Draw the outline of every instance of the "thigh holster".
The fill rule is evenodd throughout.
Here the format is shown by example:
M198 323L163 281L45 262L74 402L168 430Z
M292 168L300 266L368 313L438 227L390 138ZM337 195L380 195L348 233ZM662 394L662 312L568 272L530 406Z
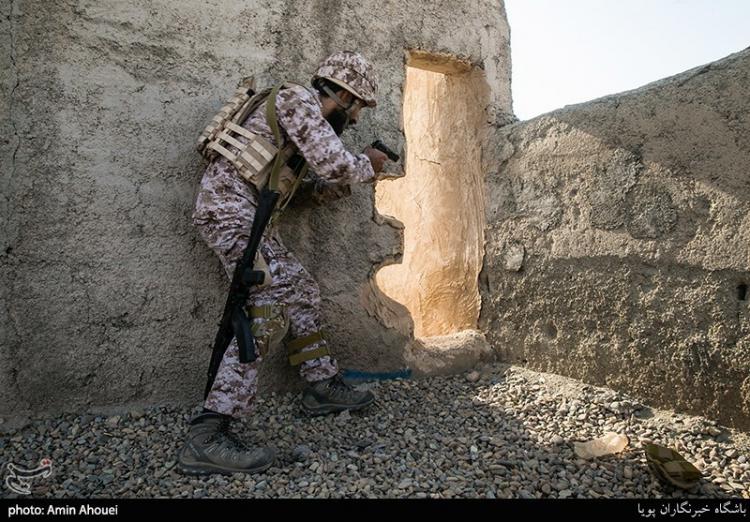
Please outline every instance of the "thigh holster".
M269 304L258 306L252 306L245 308L252 321L251 331L256 340L261 356L264 356L276 347L281 344L289 329L289 319L286 305L282 304Z

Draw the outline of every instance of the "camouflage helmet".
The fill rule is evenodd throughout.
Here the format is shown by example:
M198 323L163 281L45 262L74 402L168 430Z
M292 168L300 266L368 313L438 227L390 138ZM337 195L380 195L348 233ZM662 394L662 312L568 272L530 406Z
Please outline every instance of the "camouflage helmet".
M373 67L361 54L349 51L339 51L326 58L319 66L312 79L313 85L318 78L324 78L340 86L365 102L370 107L376 106L377 81Z

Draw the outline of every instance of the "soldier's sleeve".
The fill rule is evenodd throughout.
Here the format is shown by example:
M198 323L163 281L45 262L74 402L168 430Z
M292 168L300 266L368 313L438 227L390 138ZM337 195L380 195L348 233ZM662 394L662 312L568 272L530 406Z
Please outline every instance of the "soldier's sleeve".
M355 155L349 152L321 113L317 100L302 86L281 90L276 101L277 116L280 126L284 129L290 140L294 143L317 176L328 182L339 184L355 182L372 182L376 175L366 154Z

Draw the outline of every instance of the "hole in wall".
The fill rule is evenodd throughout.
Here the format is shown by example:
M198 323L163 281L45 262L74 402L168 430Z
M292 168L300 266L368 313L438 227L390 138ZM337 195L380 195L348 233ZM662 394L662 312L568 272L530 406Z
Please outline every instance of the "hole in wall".
M738 300L742 301L746 301L747 299L747 295L748 285L743 283L744 284L739 284L737 287L737 294Z
M376 185L376 206L379 213L395 217L404 224L404 249L402 263L382 267L375 275L375 283L390 298L404 305L412 316L415 338L442 336L477 327L481 303L477 279L482 268L485 218L481 149L487 124L485 112L489 97L489 91L483 71L466 63L447 56L415 51L408 54L403 106L403 126L406 139L405 178L382 182Z

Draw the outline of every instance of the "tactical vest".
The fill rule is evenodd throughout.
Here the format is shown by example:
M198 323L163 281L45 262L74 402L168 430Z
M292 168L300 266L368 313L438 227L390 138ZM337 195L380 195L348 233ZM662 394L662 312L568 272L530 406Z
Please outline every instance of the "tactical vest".
M306 162L293 170L287 163L297 150L291 142L280 150L265 138L246 129L240 125L265 102L267 120L277 144L282 142L275 109L275 100L280 89L292 87L293 83L283 83L256 93L253 77L249 77L242 80L234 94L205 128L198 139L197 148L204 158L210 161L221 155L229 161L245 181L255 186L259 193L267 186L272 190L278 190L281 194L271 222L287 207L307 170Z
M280 150L266 139L244 128L240 125L266 101L266 118L277 144L282 144L281 134L276 116L275 103L279 90L294 84L284 83L257 93L254 89L254 79L250 77L242 80L236 92L206 127L199 137L197 147L199 152L210 161L221 155L231 163L243 179L255 186L260 193L266 186L271 190L278 190L281 194L271 219L271 224L287 206L308 168L307 162L303 162L294 169L288 165L290 159L298 151L292 142ZM296 338L287 343L290 363L296 366L306 361L330 355L327 344L310 350L302 351L308 346L326 339L326 334L321 330L305 336ZM251 317L264 317L272 321L286 305L277 304L251 307L249 311ZM259 249L254 260L254 269L266 272L262 287L271 283L271 273ZM254 325L253 332L256 337L263 334ZM281 338L287 332L282 328ZM283 321L288 328L288 318Z

